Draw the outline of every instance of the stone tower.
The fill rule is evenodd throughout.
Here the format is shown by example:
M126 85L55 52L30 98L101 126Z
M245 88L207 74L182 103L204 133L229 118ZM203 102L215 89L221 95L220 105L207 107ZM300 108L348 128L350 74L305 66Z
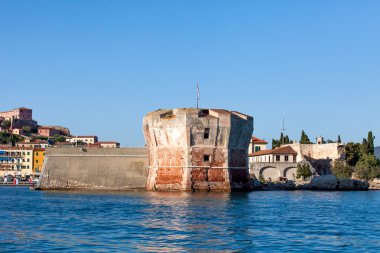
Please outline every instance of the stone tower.
M168 191L190 191L194 190L207 191L220 191L249 190L248 147L253 129L253 117L237 112L218 109L207 109L183 108L181 109L161 109L147 114L143 120L143 130L150 152L150 165L147 186L147 190Z

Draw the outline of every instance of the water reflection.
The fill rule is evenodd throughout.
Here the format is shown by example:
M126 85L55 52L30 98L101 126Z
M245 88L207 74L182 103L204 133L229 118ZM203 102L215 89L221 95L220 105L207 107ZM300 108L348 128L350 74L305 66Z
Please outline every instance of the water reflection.
M280 192L224 193L159 193L155 192L145 193L140 192L118 193L89 193L38 192L25 189L11 189L2 187L0 191L0 218L3 222L0 228L0 246L2 250L29 251L34 252L37 248L41 251L52 251L57 250L76 251L179 252L193 251L198 252L218 251L222 252L281 251L354 251L358 250L370 252L380 245L380 218L378 212L380 201L380 192Z

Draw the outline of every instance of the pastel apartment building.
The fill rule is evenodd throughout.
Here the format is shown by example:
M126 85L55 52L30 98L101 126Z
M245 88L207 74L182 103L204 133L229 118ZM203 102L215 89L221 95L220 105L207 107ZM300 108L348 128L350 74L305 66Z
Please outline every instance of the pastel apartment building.
M23 129L16 128L12 130L12 133L18 135L24 135L25 134L23 130Z
M43 148L47 148L49 146L49 142L47 141L37 141L33 142L18 142L16 143L16 147L20 147Z
M35 148L33 151L33 174L37 174L37 175L41 173L42 171L43 166L44 162L45 154L45 149L43 148Z
M22 147L0 146L0 175L2 176L7 174L16 175L20 175L24 176L27 175L31 175L33 167L33 148L29 147Z
M39 127L38 130L38 135L42 136L49 137L57 135L60 135L61 133L62 132L54 128L50 127Z

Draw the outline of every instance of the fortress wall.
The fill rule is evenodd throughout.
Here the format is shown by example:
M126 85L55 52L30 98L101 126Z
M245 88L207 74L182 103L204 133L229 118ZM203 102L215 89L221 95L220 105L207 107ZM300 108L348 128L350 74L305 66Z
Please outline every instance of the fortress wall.
M67 189L75 190L79 189L100 190L145 190L147 180L149 163L148 150L145 148L118 148L112 149L90 148L47 148L44 165L38 188L43 190L54 189L62 190Z
M243 114L220 109L178 108L180 109L162 109L149 113L144 117L143 124L144 135L150 150L150 169L148 179L147 189L158 191L221 191L244 190L249 189L249 170L247 160L249 142L251 138L253 127L253 118Z
M305 155L313 158L314 159L324 159L328 158L333 159L338 159L339 157L338 148L339 144L337 143L329 143L327 144L302 144L301 147L303 155Z

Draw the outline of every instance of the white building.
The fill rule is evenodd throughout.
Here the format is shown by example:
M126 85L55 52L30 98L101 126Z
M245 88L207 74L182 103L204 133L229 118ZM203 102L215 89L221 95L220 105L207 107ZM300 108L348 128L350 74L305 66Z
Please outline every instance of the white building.
M82 142L88 144L96 144L94 143L98 142L98 137L96 136L75 136L77 137L72 137L66 138L66 141L69 142L74 143L78 142Z
M120 148L120 143L113 141L105 141L101 142L98 142L95 144L99 144L101 148Z
M268 142L262 139L260 139L254 136L253 135L250 141L249 147L248 154L250 154L264 150L267 150L267 146ZM250 155L249 160L250 163L253 162L253 159Z
M268 181L279 181L285 178L289 180L295 180L297 169L297 153L294 149L289 146L279 148L272 150L263 150L250 154L250 169L251 169L250 173L255 175L256 178L262 178Z

